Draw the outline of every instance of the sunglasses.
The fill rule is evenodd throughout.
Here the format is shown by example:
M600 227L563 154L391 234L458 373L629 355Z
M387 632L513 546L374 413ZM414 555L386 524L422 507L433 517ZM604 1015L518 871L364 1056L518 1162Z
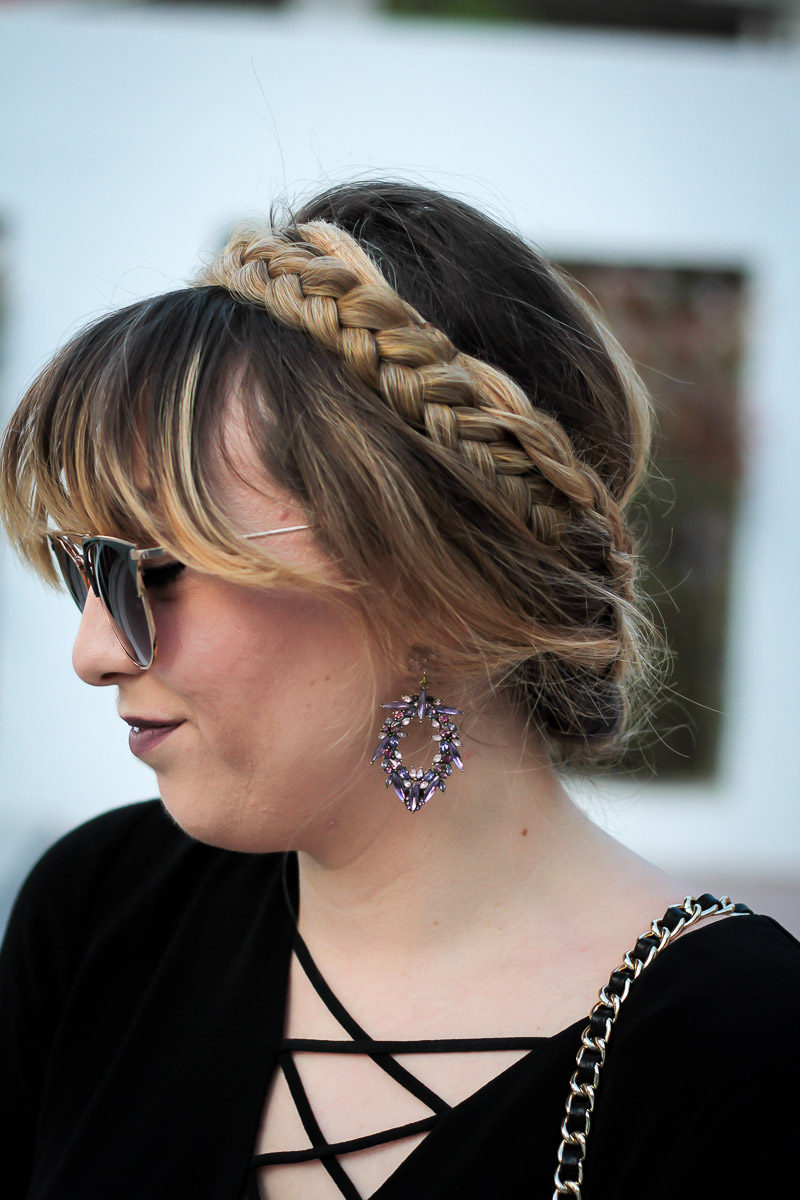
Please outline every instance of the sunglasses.
M155 660L157 647L156 629L151 606L147 595L148 575L155 575L162 584L169 578L170 568L178 569L181 565L170 552L161 547L139 549L133 544L113 537L93 536L77 539L68 534L55 532L46 535L51 552L69 593L82 612L90 589L101 602L116 638L130 660L143 670L149 668ZM242 535L247 540L306 529L309 525L299 525Z

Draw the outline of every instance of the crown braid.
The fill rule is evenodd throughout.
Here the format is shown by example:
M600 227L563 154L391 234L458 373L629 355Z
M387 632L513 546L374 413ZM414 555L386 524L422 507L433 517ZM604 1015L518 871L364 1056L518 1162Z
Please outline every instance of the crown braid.
M461 454L472 468L501 494L517 518L529 527L545 556L557 552L574 567L598 569L611 580L617 597L632 601L633 568L630 535L618 505L596 472L577 456L560 422L534 406L520 387L503 371L458 351L447 336L424 319L398 295L355 240L343 230L325 221L312 221L283 232L262 224L237 225L226 248L199 274L194 286L220 285L237 299L262 308L284 325L305 332L344 360L350 370L387 402L405 420L424 429L434 443ZM619 643L594 635L593 667L611 667L619 652ZM586 546L601 546L600 562L586 563ZM587 664L586 647L574 660Z

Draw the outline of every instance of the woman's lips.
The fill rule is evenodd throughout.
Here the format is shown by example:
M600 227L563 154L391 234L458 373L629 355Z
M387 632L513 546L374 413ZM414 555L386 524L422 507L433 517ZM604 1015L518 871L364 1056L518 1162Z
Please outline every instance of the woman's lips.
M182 725L183 721L161 723L148 720L138 720L125 718L132 727L129 736L129 746L133 754L138 757L142 757L161 743L176 729Z

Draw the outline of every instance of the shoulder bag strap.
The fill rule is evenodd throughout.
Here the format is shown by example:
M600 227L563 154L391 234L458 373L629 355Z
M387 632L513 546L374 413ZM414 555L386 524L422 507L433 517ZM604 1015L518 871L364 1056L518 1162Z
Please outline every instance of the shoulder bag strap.
M561 1128L562 1140L558 1150L553 1200L566 1196L580 1200L586 1146L601 1068L605 1060L608 1041L622 1004L628 995L632 984L644 970L678 934L704 918L716 915L752 915L751 909L724 896L720 900L707 893L697 898L687 896L681 905L670 906L660 921L653 921L649 930L639 937L633 949L625 954L622 965L612 972L608 983L600 990L598 1002L591 1011L588 1025L583 1030Z

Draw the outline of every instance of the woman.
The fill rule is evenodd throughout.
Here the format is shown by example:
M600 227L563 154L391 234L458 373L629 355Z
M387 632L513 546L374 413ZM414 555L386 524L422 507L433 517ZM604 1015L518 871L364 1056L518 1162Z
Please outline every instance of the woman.
M768 1171L777 1121L775 1089L797 1063L790 997L800 981L798 944L771 920L708 898L677 909L687 888L607 837L572 804L554 764L596 762L623 746L637 689L652 671L626 509L646 464L649 404L630 363L558 275L516 237L463 204L422 188L371 183L332 189L282 228L241 229L193 287L116 311L75 337L35 381L8 427L2 451L3 517L16 548L47 578L63 577L82 611L73 664L87 684L116 687L132 751L156 771L160 800L110 811L60 840L31 873L11 920L2 963L5 1195L33 1200L103 1197L431 1198L581 1195L590 1198L751 1195L751 1171ZM623 965L623 954L670 904L673 912ZM619 966L587 1033L578 1072L575 1059L600 987Z

